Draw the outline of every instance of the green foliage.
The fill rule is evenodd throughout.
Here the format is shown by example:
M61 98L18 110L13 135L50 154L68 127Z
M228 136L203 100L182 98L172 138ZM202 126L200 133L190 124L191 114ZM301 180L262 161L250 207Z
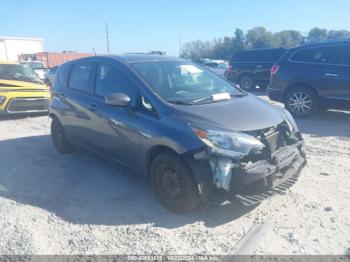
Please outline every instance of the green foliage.
M187 43L184 45L181 51L181 57L189 59L197 60L205 58L216 59L228 59L236 52L243 49L256 48L273 48L280 47L289 48L301 45L307 42L315 42L333 39L350 38L350 31L344 30L331 30L329 31L325 29L315 28L311 29L305 37L299 31L293 30L286 30L274 33L269 31L263 27L256 27L247 31L246 33L240 29L235 29L234 36L215 39L211 42L198 40Z

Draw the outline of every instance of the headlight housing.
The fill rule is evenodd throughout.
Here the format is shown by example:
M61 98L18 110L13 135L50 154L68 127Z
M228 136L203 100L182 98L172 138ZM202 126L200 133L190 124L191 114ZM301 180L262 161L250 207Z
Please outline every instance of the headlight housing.
M300 132L299 131L298 127L293 117L290 112L284 109L283 111L284 111L286 121L289 126L292 133Z
M195 135L200 139L215 153L237 159L240 159L249 154L251 150L261 151L264 147L264 144L257 139L253 137L239 132L218 130L208 129L203 128L191 127Z

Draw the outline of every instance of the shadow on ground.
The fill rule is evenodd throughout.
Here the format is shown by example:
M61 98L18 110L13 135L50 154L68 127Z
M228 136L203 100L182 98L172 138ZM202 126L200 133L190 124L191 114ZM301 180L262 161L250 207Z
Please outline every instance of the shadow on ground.
M3 141L0 142L0 196L15 201L20 204L28 205L40 208L54 214L64 220L76 224L114 225L151 223L158 227L175 228L187 224L202 221L209 227L214 227L234 220L251 211L253 207L248 208L236 203L225 205L204 206L194 213L187 215L175 215L162 208L153 195L152 190L145 178L129 175L123 175L114 168L98 158L77 152L69 155L59 155L54 149L48 136L35 136Z

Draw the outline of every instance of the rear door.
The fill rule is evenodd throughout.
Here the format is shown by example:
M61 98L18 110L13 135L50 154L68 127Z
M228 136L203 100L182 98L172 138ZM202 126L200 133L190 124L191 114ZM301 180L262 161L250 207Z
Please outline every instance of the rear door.
M350 45L340 45L334 46L320 48L320 51L324 56L321 67L322 67L321 74L321 85L326 101L327 106L337 108L350 108Z
M91 117L91 113L88 108L93 98L93 88L92 83L94 68L94 64L89 62L79 62L72 64L67 86L60 95L62 100L65 101L65 108L63 113L62 111L62 116L67 134L72 141L82 145L86 145L86 137L85 128L87 123Z

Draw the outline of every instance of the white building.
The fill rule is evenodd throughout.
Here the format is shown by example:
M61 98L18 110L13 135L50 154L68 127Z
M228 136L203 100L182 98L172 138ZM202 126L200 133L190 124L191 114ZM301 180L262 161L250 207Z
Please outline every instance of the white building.
M39 38L30 38L8 37L1 37L0 35L0 61L18 61L18 56L22 54L32 54L42 52L44 51L43 44L43 40Z

